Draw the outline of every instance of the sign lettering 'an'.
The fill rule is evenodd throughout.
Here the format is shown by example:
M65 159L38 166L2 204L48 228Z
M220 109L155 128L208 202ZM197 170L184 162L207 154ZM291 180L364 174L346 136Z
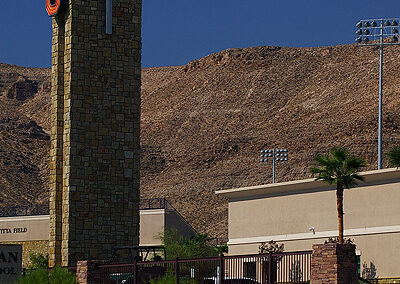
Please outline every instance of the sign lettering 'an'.
M22 263L22 245L0 245L0 283L15 283L21 273Z
M65 4L65 2L68 0L46 0L46 10L49 16L54 16L61 11Z

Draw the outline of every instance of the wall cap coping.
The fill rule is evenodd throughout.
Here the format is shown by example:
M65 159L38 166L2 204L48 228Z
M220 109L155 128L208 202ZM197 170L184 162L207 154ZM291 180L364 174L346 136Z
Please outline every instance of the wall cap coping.
M51 217L48 215L26 215L28 216L24 216L6 217L0 217L0 222L14 222L19 221L17 222L24 221L36 221L47 220Z
M336 188L321 181L317 181L313 178L305 179L272 184L267 184L229 189L219 190L214 193L229 200L253 197L264 197L273 196L277 194L282 194L286 195L298 193L298 194L305 193L312 191L323 191L336 189ZM389 181L397 180L400 181L400 170L396 168L384 169L361 172L360 175L364 177L365 181L359 183L360 186L376 183L385 183Z
M154 215L167 214L171 211L170 210L162 209L146 209L144 210L139 210L139 214L142 215Z

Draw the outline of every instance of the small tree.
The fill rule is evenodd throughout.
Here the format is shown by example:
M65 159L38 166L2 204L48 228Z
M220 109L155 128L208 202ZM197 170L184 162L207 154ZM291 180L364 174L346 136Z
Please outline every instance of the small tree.
M361 181L365 179L357 173L366 165L365 161L362 158L351 155L346 148L332 148L329 155L319 155L314 158L319 163L319 167L311 167L311 173L317 176L315 180L321 180L329 184L336 184L337 207L339 234L338 244L343 244L343 192L344 188L348 188L357 184L356 180Z
M214 256L218 255L224 248L221 246L217 246L210 245L211 238L209 238L207 234L197 234L190 238L185 238L179 234L176 230L166 230L163 235L160 235L159 237L165 247L167 256L168 259L181 258L198 258Z
M400 166L400 146L395 146L390 152L386 153L386 155L389 159L389 165L395 167L399 168Z
M228 253L228 246L227 244L224 244L220 245L216 245L213 247L213 251L217 254L219 255L224 253Z

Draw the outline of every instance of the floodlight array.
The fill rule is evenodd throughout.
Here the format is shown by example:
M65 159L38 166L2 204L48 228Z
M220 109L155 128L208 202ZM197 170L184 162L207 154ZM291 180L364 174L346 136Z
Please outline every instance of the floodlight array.
M273 160L274 158L276 162L281 162L288 161L288 153L287 149L275 149L275 151L270 149L266 150L261 150L260 159L261 157L260 162L268 162Z
M357 29L356 34L359 36L356 38L356 42L361 44L376 45L386 45L395 44L399 41L400 19L398 18L394 18L392 19L381 19L363 20L359 21L356 25ZM385 42L382 40L386 38L390 38L391 42ZM380 39L380 43L371 43L369 42Z
M272 182L275 183L275 164L278 162L284 162L288 161L288 150L286 149L272 149L260 150L260 162L266 163L271 162L272 162L273 173L272 176Z

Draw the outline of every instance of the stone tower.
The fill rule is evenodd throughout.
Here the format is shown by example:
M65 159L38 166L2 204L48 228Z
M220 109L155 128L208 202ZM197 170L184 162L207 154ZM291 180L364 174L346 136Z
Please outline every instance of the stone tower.
M139 174L140 162L139 157L141 62L141 0L46 0L46 10L52 17L53 34L52 39L51 142L50 181L50 266L59 265L67 266L76 264L77 260L107 260L114 246L119 245L137 245L139 238Z

